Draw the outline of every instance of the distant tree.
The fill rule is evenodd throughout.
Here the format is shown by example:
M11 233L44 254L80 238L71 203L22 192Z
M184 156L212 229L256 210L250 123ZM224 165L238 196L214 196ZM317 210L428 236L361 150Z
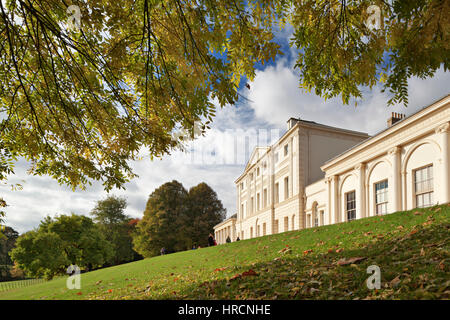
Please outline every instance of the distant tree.
M209 233L213 233L213 227L224 219L226 215L226 209L223 208L222 202L218 199L217 194L210 186L205 183L201 183L196 186L191 188L189 191L189 226L190 238L193 242L205 247L208 244L207 237Z
M5 226L2 231L4 237L0 236L0 274L5 278L10 278L10 268L12 267L13 263L12 259L10 258L9 253L15 246L16 241L19 235L17 231L12 228L8 226Z
M152 193L148 199L142 220L137 225L137 229L133 241L135 250L145 257L154 256L159 254L162 247L165 247L167 251L172 252L186 249L190 241L187 235L189 218L188 211L188 193L181 183L174 181L166 183L161 186Z
M125 221L129 218L124 212L125 208L127 207L127 203L126 199L112 195L103 200L98 201L95 207L91 212L94 217L94 221L102 225L111 226L119 224Z
M2 236L2 230L3 232L2 224L4 221L5 213L1 208L3 208L7 206L6 201L2 198L0 197L0 239Z
M7 226L5 226L2 232L4 236L3 238L0 238L0 264L7 265L12 265L14 261L12 261L7 253L11 251L14 247L17 239L19 236L18 232L11 227Z
M133 249L132 239L131 234L135 226L129 224L131 218L124 213L127 203L126 199L114 196L108 196L106 199L98 201L96 207L90 212L107 241L110 242L114 252L110 263L115 264L119 264L125 262L133 261L136 257L136 253Z
M110 259L113 253L110 243L103 237L97 225L88 217L73 214L69 216L65 215L58 216L54 219L47 217L41 223L38 229L25 233L18 238L16 244L16 248L11 251L11 257L17 264L20 269L24 270L27 276L51 278L57 274L64 273L68 266L72 264L76 265L83 269L92 269L101 266Z
M213 226L223 220L226 212L216 194L205 182L191 188L188 193L179 181L173 181L163 185L154 191L150 196L145 209L143 218L137 225L137 229L134 235L133 241L135 250L146 257L151 256L158 255L163 246L169 252L184 250L191 248L195 244L206 247L208 234L213 231Z
M135 234L137 231L137 226L141 219L137 218L133 218L135 219L130 219L127 224L128 224L128 233L133 243L133 238ZM133 249L133 261L140 260L144 257Z

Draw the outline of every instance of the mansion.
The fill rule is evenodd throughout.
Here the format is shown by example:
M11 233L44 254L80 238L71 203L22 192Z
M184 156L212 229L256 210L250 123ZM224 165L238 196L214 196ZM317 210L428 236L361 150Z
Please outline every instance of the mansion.
M242 174L235 180L237 213L214 227L217 244L225 243L227 236L234 242L238 236L241 240L288 231L343 222L366 217L450 202L449 138L450 134L450 94L408 117L395 113L388 119L387 128L372 137L364 133L328 126L314 122L291 118L287 122L287 131L273 146L255 148Z

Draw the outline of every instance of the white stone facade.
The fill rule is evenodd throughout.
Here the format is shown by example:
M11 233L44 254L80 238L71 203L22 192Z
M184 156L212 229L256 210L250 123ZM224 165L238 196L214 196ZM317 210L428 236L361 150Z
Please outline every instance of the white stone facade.
M450 116L450 95L438 101L407 118L399 118L398 122L372 137L362 133L326 126L312 122L294 119L288 120L288 130L275 145L268 147L259 147L255 149L242 175L235 181L237 189L237 217L223 222L215 227L216 240L225 227L235 231L232 241L239 237L245 239L292 230L337 223L379 214L383 214L425 206L450 202L449 138ZM224 243L221 237L217 243Z

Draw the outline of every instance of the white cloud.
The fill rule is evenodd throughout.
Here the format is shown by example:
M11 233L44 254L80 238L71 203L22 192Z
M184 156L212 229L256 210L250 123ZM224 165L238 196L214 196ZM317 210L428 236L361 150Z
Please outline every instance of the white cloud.
M308 93L298 88L298 77L288 60L282 59L277 62L275 66L270 66L262 71L257 71L254 81L250 84L251 90L247 93L247 97L251 101L250 106L254 111L256 117L271 124L284 128L287 120L292 117L315 121L328 125L341 127L373 134L385 128L387 119L392 112L397 112L409 115L448 93L448 84L450 80L450 73L439 70L434 77L425 80L414 78L409 80L409 106L398 105L387 107L388 95L380 92L380 86L370 90L363 90L363 101L356 107L342 104L340 98L336 98L325 101L313 93Z

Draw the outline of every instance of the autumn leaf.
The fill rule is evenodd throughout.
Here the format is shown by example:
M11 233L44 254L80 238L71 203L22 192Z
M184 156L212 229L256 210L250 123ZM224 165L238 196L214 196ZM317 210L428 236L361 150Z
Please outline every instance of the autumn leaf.
M226 270L226 267L221 267L223 268L217 268L213 271L216 272L222 271Z
M244 277L249 276L258 276L258 272L257 274L253 269L251 269L247 271L242 273L243 278Z
M349 259L344 258L340 259L337 263L337 264L342 266L343 265L355 264L360 262L366 259L366 257L353 257L351 258L347 258Z
M400 279L398 275L397 277L390 281L390 285L391 287L395 287L400 283Z

